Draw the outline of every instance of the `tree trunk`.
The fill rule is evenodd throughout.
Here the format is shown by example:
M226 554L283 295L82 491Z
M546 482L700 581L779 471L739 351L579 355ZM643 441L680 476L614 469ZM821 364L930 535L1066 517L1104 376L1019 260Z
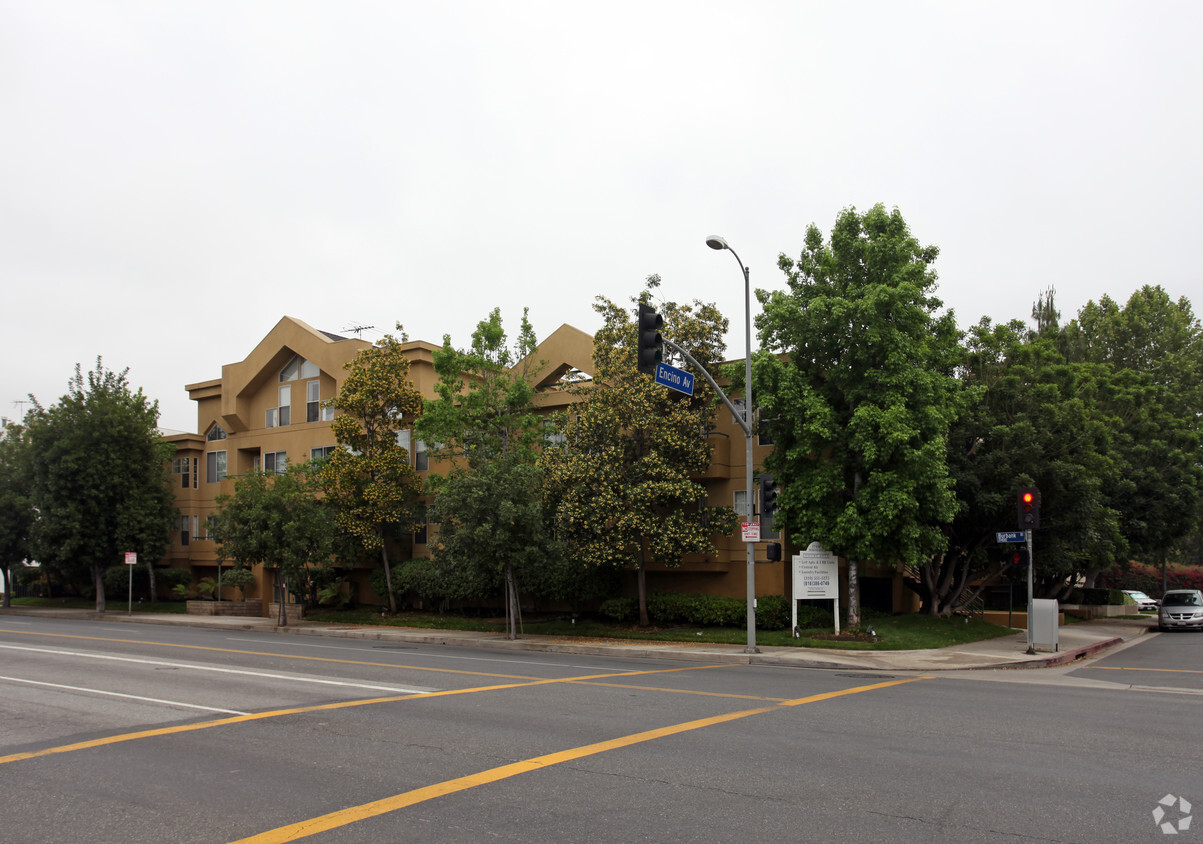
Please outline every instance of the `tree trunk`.
M514 640L519 639L519 632L518 628L521 609L519 603L515 577L511 563L506 563L504 571L506 602L507 639Z
M287 626L287 617L285 608L285 604L288 592L286 581L280 576L278 579L278 592L279 596L278 603L278 626Z
M858 562L849 558L847 575L848 579L847 624L849 630L860 626L859 587L858 580Z
M148 571L150 599L152 603L157 601L157 585L153 562L148 560L147 565ZM220 577L220 565L219 567L219 579Z
M11 605L12 580L10 566L3 566L4 590L2 601L2 606L8 609Z
M650 626L650 622L647 610L646 590L645 569L643 560L641 558L637 570L637 582L639 617L639 626L646 627Z
M386 545L383 534L382 527L380 531L382 564L384 568L389 610L390 614L396 614L396 602L391 582L391 574L388 554Z
M106 603L104 587L103 572L103 568L94 562L92 567L96 593L96 612L103 613L106 611Z

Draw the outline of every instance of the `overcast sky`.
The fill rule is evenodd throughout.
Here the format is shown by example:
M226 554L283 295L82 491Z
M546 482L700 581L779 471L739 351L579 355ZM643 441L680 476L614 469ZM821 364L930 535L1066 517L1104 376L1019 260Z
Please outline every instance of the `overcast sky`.
M0 415L20 418L29 392L48 405L62 394L77 362L90 369L98 354L159 402L164 427L195 431L197 419L183 385L219 377L222 365L243 359L284 314L336 333L368 325L367 340L401 322L411 338L466 345L475 324L497 306L514 336L525 305L540 338L564 323L596 331L595 295L626 301L658 272L663 299L713 301L733 320L727 355L743 357L743 281L734 259L704 246L708 234L724 235L750 269L754 288L784 287L777 254L798 255L808 223L828 232L842 208L898 207L921 243L938 245L939 295L962 323L1027 317L1039 292L1053 285L1064 320L1105 294L1124 302L1142 284L1157 284L1203 311L1203 50L1203 2L1177 2L606 2L148 2L3 0L0 4L0 345Z

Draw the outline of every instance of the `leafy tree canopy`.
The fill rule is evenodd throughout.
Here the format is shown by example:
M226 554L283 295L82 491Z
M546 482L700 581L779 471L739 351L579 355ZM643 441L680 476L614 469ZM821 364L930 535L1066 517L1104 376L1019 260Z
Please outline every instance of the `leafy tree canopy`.
M678 397L640 373L636 367L637 333L635 312L600 296L594 306L605 322L594 338L595 379L578 388L582 399L562 421L563 446L545 450L543 462L555 515L556 530L574 558L589 566L630 567L638 571L641 623L647 624L645 568L649 562L678 567L687 554L715 554L711 536L734 531L735 517L730 507L708 508L706 489L697 479L709 465L711 449L704 434L713 426L716 397L700 378L692 398ZM658 309L664 317L663 334L687 350L704 368L718 367L727 322L713 304L665 302ZM651 276L646 291L633 302L649 302L660 278Z
M175 447L163 442L157 430L158 406L128 384L127 371L106 370L98 357L95 369L84 375L79 366L59 402L45 409L34 400L34 409L28 414L32 499L39 515L33 531L33 549L38 560L70 581L94 583L98 612L105 609L103 574L106 567L120 563L124 551L133 551L149 563L160 559L168 546L170 526L175 510L166 469Z
M422 411L422 396L409 379L410 365L402 347L406 337L402 331L400 338L388 335L346 364L347 374L337 396L328 403L339 413L330 425L341 447L330 454L322 466L321 479L339 527L354 536L366 550L379 550L388 588L390 611L396 611L386 539L391 530L411 531L419 511L421 484L409 460L409 451L398 442L398 433L411 427Z
M775 447L766 464L781 486L778 516L795 542L803 547L814 541L847 559L921 564L945 552L943 526L953 518L956 503L946 461L947 434L963 400L953 372L959 358L959 335L951 313L937 314L943 304L934 296L936 247L919 245L900 213L877 205L862 214L850 208L840 214L828 240L811 224L798 260L781 255L779 265L787 277L788 290L756 293L764 308L757 321L762 351L755 361L754 376L763 419L771 420ZM853 572L848 623L857 623Z

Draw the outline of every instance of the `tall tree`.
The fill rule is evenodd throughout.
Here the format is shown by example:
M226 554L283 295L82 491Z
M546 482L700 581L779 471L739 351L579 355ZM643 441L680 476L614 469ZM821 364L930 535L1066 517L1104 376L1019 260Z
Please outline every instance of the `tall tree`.
M1109 366L1065 361L1058 332L1027 330L1019 320L999 326L985 318L969 332L961 377L969 403L954 425L949 440L949 460L961 509L947 530L949 551L930 583L921 579L918 590L934 613L947 614L961 606L1004 570L1002 561L993 553L995 531L1016 528L1016 491L1025 486L1038 486L1042 499L1042 525L1035 538L1035 585L1039 596L1064 596L1064 589L1095 568L1107 568L1127 550L1111 495L1124 481L1114 445L1119 424L1101 400L1113 383Z
M35 408L28 414L32 495L38 514L33 533L34 551L40 562L70 579L89 578L94 585L97 611L105 611L104 568L121 563L123 551L133 551L148 562L160 559L168 546L170 526L175 510L166 469L175 447L163 442L157 430L158 406L128 384L126 369L119 373L105 369L99 357L95 369L84 375L79 366L59 402L45 409L31 396Z
M1203 437L1203 331L1185 296L1175 301L1159 286L1145 286L1135 292L1122 307L1108 296L1087 303L1066 330L1068 350L1077 360L1111 367L1112 376L1101 399L1116 420L1116 452L1123 465L1123 484L1115 488L1112 504L1121 514L1121 527L1134 553L1164 564L1170 549L1198 529L1203 468L1198 457Z
M848 560L848 624L859 625L858 560L922 564L945 553L945 540L941 527L952 519L956 506L946 460L947 434L961 401L953 372L959 356L958 333L952 314L937 315L942 303L933 296L937 247L918 244L899 211L876 206L863 214L848 208L839 215L828 243L813 223L807 230L804 248L796 261L782 254L778 262L787 279L787 291L757 291L764 310L757 320L762 350L754 364L762 415L773 420L775 447L765 464L780 484L779 517L795 542L804 547L813 540Z
M336 530L331 510L319 497L320 488L316 470L304 463L287 467L287 472L272 475L256 470L237 478L233 494L218 496L218 509L212 529L218 557L246 567L261 564L279 571L283 592L290 590L310 596L316 568L329 568L334 547ZM285 601L279 601L279 625L286 625Z
M30 476L28 466L28 438L22 425L13 424L0 431L0 566L3 572L4 582L3 607L10 607L12 590L11 568L30 558L31 535L36 515L31 496Z
M532 375L540 363L534 359L536 338L525 311L517 344L509 347L498 308L476 326L469 349L455 350L448 335L434 359L437 399L426 402L423 416L417 421L416 432L431 445L432 454L450 462L447 474L431 474L431 520L440 526L434 557L445 564L478 568L492 583L500 579L506 608L507 638L518 638L519 627L518 577L525 572L546 567L555 555L555 547L546 529L542 506L542 477L537 462L543 434L542 419L535 413Z
M693 398L678 397L637 370L637 321L634 313L600 296L594 306L605 322L594 338L594 379L580 386L582 400L562 422L563 446L545 449L543 460L558 533L572 556L589 566L635 569L637 576L640 623L647 626L646 570L649 563L678 567L687 554L715 554L712 537L734 531L735 517L731 507L708 508L706 487L696 479L705 473L712 453L704 432L713 426L716 396L699 378ZM720 362L727 322L713 304L666 302L659 309L664 319L663 333L712 371ZM650 303L660 278L651 275L647 288L634 302Z
M338 413L330 427L342 448L334 449L322 466L321 479L340 527L355 536L367 551L379 551L384 572L390 612L396 612L396 600L392 587L387 539L394 533L411 531L419 511L421 483L409 460L408 450L398 442L398 433L411 427L422 411L422 396L409 379L410 364L401 346L407 338L398 323L399 338L388 334L347 364L347 374L337 396L329 402Z

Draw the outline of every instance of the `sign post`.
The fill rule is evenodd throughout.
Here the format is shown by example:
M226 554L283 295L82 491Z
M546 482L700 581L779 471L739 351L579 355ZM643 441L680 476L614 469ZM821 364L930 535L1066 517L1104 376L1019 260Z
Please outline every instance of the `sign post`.
M793 580L791 608L791 629L797 632L797 601L803 599L833 600L834 632L839 635L840 627L838 585L838 560L835 554L827 551L817 542L812 542L803 553L793 555Z
M129 587L127 613L132 615L132 585L133 571L137 561L137 553L128 551L124 555L124 562L129 568Z

